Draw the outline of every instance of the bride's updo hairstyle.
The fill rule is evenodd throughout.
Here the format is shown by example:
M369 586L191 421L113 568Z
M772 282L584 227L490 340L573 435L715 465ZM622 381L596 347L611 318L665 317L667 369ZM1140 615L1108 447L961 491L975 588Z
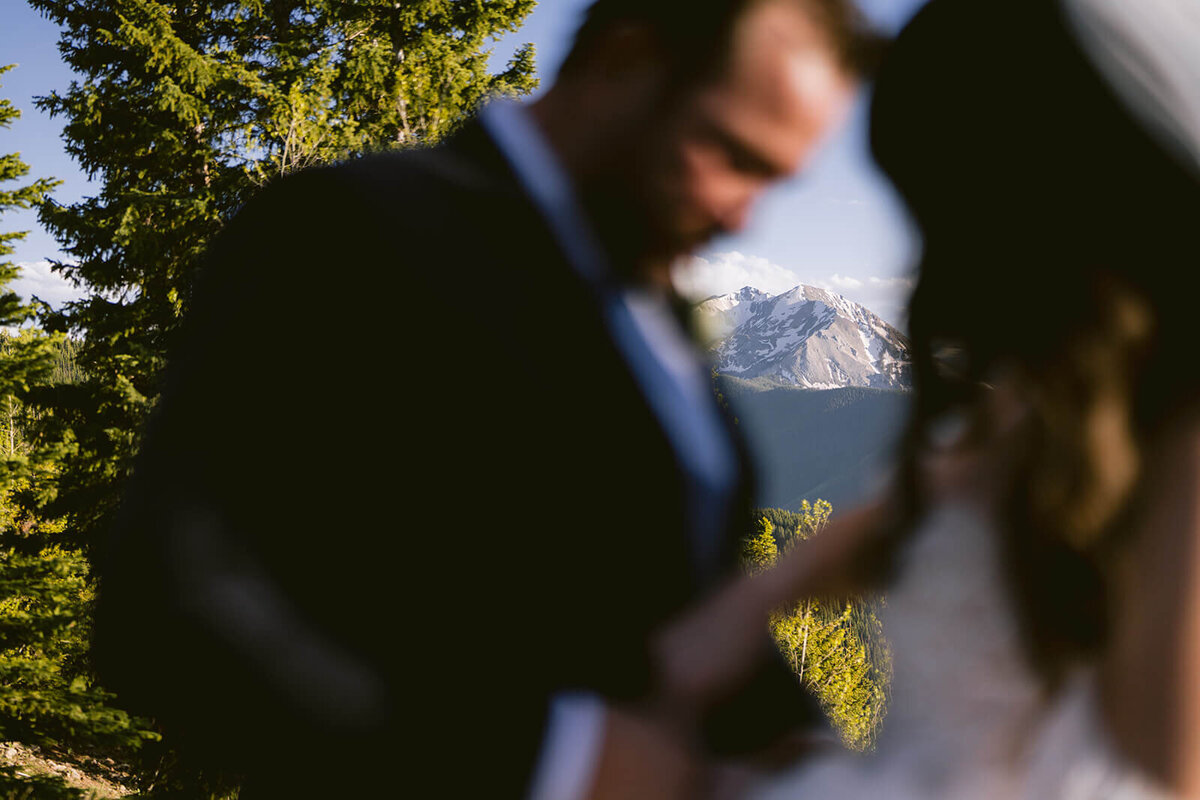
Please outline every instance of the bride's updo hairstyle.
M907 530L926 497L918 464L923 453L988 435L987 395L1000 381L1016 389L1027 410L1012 436L1020 453L1002 521L1006 564L1031 660L1051 686L1074 660L1085 659L1104 643L1107 593L1127 516L1138 498L1144 455L1168 418L1196 400L1200 369L1196 355L1200 300L1186 289L1200 265L1200 173L1180 126L1171 124L1170 74L1134 48L1105 63L1106 48L1117 48L1120 24L1106 32L1087 0L932 0L895 42L877 80L870 131L874 155L907 203L925 241L909 322L914 361L915 403L906 443ZM1160 87L1157 110L1146 100L1156 93L1118 77L1121 72ZM1107 6L1138 15L1141 2L1107 0ZM1183 92L1194 101L1200 85L1183 82Z

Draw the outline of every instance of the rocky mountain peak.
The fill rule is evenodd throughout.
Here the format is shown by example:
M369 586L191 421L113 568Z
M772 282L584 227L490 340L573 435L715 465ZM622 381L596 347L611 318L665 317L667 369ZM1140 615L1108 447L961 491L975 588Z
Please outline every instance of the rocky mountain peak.
M868 309L829 290L802 284L775 296L750 287L707 299L696 307L701 329L710 336L717 372L741 378L816 389L856 386L883 388L908 388L911 380L911 362L907 337Z

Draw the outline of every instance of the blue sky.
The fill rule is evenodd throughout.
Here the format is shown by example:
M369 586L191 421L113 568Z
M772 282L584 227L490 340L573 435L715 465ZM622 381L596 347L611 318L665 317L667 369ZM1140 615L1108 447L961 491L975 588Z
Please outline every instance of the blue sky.
M862 303L893 323L903 324L903 310L917 245L899 202L870 162L865 143L866 99L865 91L847 125L827 142L821 155L803 175L776 189L760 202L750 227L741 234L715 242L679 275L680 287L698 296L732 291L746 284L777 293L802 282L824 286ZM9 98L24 114L8 131L0 131L0 153L19 151L35 177L55 177L65 181L54 195L59 202L72 202L90 193L88 179L64 152L60 141L61 121L50 120L33 107L32 97L67 87L72 75L58 58L56 28L18 0L6 0L0 8L0 64L16 63L20 67L1 76L0 96ZM537 46L539 71L547 82L565 53L575 27L589 0L542 0L522 29L496 44L494 60L501 64L521 42L531 41ZM50 272L43 259L60 257L57 245L38 225L33 213L9 212L0 222L0 230L30 230L12 258L24 269L16 290L56 303L72 295L72 289ZM923 0L860 0L867 13L887 30L896 31Z

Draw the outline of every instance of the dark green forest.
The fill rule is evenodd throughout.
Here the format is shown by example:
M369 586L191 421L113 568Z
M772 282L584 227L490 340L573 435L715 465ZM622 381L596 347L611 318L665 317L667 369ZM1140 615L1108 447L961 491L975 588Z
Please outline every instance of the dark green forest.
M55 180L28 180L29 167L15 154L0 156L0 744L0 798L72 798L129 795L150 798L235 798L239 789L228 776L205 774L181 764L154 721L129 715L114 696L95 683L88 653L96 582L92 567L101 534L113 519L146 422L160 395L167 354L190 304L196 276L207 245L242 204L272 180L305 167L438 142L487 97L528 93L536 86L533 46L526 45L498 72L487 67L490 42L520 28L536 0L427 0L374 4L310 0L28 0L29 5L60 28L59 50L76 77L67 89L36 99L37 107L61 123L66 150L92 179L95 194L70 204L55 200ZM813 687L849 746L869 748L883 714L889 667L873 600L815 599L778 612L771 627L800 679ZM9 288L18 268L5 260L24 233L4 228L5 211L33 207L66 256L53 268L83 290L83 299L55 308L21 299ZM821 530L831 509L820 502L760 511L747 532L746 563L751 570L766 568L780 552ZM21 111L0 98L0 154L5 153L4 132Z
M879 483L884 466L890 463L908 411L911 395L904 391L856 387L816 390L770 385L722 375L715 380L718 389L738 415L739 423L763 468L760 491L762 505L796 510L802 501L825 499L840 509L862 502Z

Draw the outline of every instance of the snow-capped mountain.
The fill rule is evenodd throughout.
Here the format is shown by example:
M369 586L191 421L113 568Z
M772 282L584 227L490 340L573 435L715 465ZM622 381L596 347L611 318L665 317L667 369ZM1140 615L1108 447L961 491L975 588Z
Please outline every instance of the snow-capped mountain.
M711 297L699 304L697 310L705 336L711 341L724 339L740 325L751 318L754 314L757 304L770 299L772 295L747 285L737 292Z
M828 290L802 285L774 297L751 287L707 299L696 308L701 328L717 341L712 347L718 373L746 379L761 378L773 383L817 389L847 387L908 388L912 379L908 342L900 332L866 308Z

